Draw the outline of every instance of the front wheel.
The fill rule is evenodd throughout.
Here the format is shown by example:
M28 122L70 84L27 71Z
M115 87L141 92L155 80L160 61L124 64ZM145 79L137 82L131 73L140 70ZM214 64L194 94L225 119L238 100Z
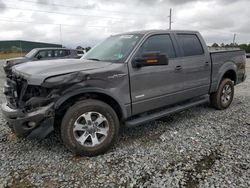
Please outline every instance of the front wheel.
M232 80L226 78L222 80L217 91L218 92L213 93L210 95L210 99L211 105L215 108L219 110L222 110L228 108L232 102L234 95L234 84Z
M97 100L88 99L75 104L67 111L62 121L61 128L61 136L63 141L67 148L76 154L81 155L90 156L94 156L102 154L108 150L114 143L118 135L119 129L119 121L117 115L111 107L105 103Z

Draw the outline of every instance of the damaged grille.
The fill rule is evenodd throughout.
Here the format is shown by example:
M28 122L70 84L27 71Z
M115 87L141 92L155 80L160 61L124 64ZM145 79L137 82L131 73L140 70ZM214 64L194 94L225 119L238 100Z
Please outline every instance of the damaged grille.
M7 77L9 77L12 73L11 66L9 62L7 61L6 60L3 66L4 71Z
M18 107L21 100L27 88L27 81L24 79L19 77L11 76L10 78L10 76L6 78L6 81L4 87L4 93L6 96L7 101L10 106L15 108Z
M51 92L51 89L46 88L39 86L32 85L28 85L27 80L21 77L15 76L12 75L10 78L10 76L6 78L6 80L4 88L4 93L6 96L7 102L9 106L9 107L16 108L24 108L28 110L34 107L47 104L52 100L53 100L53 97L49 97Z

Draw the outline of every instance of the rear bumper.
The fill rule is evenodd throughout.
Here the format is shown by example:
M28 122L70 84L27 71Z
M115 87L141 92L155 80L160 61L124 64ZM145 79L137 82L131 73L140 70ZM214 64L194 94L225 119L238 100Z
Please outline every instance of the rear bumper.
M8 106L7 103L3 103L1 107L2 113L5 119L6 119L9 126L17 135L22 136L27 136L31 138L36 138L41 139L45 137L52 131L53 131L54 117L54 103L51 103L46 106L40 107L38 108L34 111L26 113L19 109L13 109Z

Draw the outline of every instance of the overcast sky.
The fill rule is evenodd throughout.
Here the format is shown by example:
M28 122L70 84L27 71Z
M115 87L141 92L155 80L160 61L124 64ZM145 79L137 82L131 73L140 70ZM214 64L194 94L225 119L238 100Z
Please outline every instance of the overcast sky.
M58 0L0 0L0 40L31 40L45 42L61 43L61 38L64 46L70 47L83 46L92 46L102 40L109 35L128 31L150 29L168 29L169 22L168 21L169 9L173 8L173 20L172 29L196 30L200 31L208 44L215 43L232 43L234 33L237 34L236 43L250 43L250 21L249 17L250 0L152 0ZM61 25L61 37L60 36L60 23Z

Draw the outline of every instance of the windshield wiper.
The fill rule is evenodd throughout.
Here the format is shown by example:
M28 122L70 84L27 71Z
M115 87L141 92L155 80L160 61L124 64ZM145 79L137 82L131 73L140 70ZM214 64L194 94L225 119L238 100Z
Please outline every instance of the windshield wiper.
M91 59L86 59L89 60L100 61L99 59L95 58L89 58Z

